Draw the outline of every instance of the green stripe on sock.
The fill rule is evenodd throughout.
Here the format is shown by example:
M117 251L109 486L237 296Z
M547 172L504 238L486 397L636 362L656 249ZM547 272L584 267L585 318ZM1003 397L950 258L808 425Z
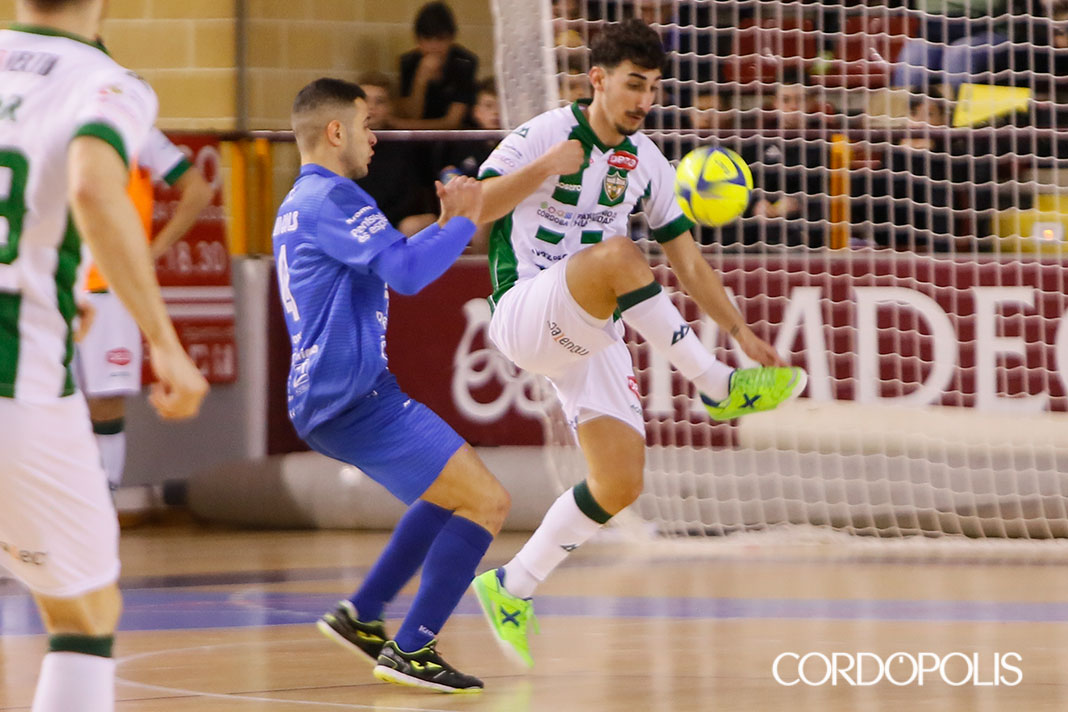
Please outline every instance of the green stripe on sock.
M655 280L649 284L636 290L623 294L617 298L617 302L621 311L625 311L630 308L644 301L657 295L662 291L662 286Z
M606 512L595 500L589 489L587 482L584 480L573 488L573 494L577 505L581 512L598 524L606 524L613 516Z
M114 639L114 636L93 636L69 634L59 634L50 636L49 647L49 652L69 652L106 658L111 658Z
M119 419L104 421L93 421L92 428L94 434L101 435L115 435L124 432L124 418L117 418Z

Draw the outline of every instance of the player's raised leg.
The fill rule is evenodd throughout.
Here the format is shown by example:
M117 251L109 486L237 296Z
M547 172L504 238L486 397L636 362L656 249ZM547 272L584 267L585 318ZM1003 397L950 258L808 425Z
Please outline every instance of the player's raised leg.
M717 360L708 352L654 277L644 255L632 241L624 237L614 237L574 254L567 262L567 288L579 306L592 316L607 321L617 307L622 314L624 321L632 326L696 386L713 419L722 420L770 409L801 393L806 381L803 371L797 368L771 367L736 370ZM680 236L677 240L684 244L688 236Z

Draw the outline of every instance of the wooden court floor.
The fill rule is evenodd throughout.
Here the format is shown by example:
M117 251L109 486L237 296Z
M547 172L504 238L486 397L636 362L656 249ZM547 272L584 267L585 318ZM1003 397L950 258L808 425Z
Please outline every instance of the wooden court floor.
M257 532L208 529L187 525L137 528L123 532L125 615L117 646L120 712L383 710L467 710L472 712L699 711L1021 711L1068 710L1068 564L1035 560L918 561L707 543L701 550L669 551L618 542L595 542L580 550L543 586L536 601L541 631L532 644L537 667L527 673L502 660L471 596L466 597L442 635L441 650L458 668L484 678L487 690L479 696L449 696L390 686L372 678L369 665L317 634L314 619L355 587L384 542L385 535L344 532ZM921 685L779 685L772 676L772 663L781 653L857 653L863 650L887 660L894 652L979 655L980 681L990 682L993 654L1018 653L1022 680L1019 685L950 685L935 677ZM30 599L15 583L0 584L0 710L29 710L44 639ZM486 564L503 563L523 540L509 534L493 545ZM394 621L412 599L409 587L391 612Z

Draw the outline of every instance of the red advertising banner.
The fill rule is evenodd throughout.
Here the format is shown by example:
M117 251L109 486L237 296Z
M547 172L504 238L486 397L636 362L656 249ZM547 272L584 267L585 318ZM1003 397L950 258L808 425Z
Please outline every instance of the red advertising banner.
M1068 409L1068 263L1045 261L964 260L883 253L855 253L791 256L732 256L715 260L730 294L758 333L771 341L785 358L809 372L808 399L851 400L877 405L919 407L933 405L967 407L991 413L1036 413ZM389 364L404 390L442 416L468 441L480 445L536 444L543 440L540 413L555 406L552 392L539 388L539 379L520 373L486 341L490 312L484 297L491 291L485 258L464 258L422 293L409 297L391 295L388 338ZM690 387L635 334L630 336L647 418L675 428L681 434L689 427L706 427L707 419L697 399L685 397ZM701 338L720 358L736 366L750 365L732 340L699 315L694 304L680 294L674 298ZM272 361L288 364L287 342L279 338ZM662 284L676 285L666 266L655 269ZM271 388L286 387L282 377Z
M188 233L157 261L157 274L168 309L182 343L209 382L216 384L233 383L237 377L234 299L223 201L220 147L218 139L210 135L179 133L167 135L214 186L215 193L212 203L204 210ZM153 223L154 235L172 218L181 195L177 189L158 183L155 187ZM149 382L152 376L146 359L144 382Z

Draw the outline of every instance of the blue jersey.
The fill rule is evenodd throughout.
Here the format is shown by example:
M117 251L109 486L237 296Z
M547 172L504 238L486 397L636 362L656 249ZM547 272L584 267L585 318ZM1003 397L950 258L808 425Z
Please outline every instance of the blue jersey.
M292 346L292 358L287 388L289 416L301 435L339 414L369 392L387 366L385 340L388 312L388 291L385 281L372 270L371 263L380 253L406 237L392 227L373 199L351 180L315 164L303 165L298 180L279 208L272 235L280 291Z

